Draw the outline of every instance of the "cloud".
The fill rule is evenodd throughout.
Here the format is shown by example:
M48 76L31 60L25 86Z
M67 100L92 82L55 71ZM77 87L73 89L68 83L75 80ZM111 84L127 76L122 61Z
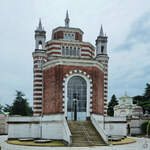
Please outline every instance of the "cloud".
M22 90L30 100L30 104L32 104L32 82L33 78L32 67L32 53L34 50L34 31L40 17L42 18L42 22L47 33L47 40L50 40L51 36L50 33L55 27L64 25L64 21L66 10L69 9L70 23L72 27L80 27L84 32L84 41L88 41L95 45L95 41L102 23L105 31L106 31L109 38L108 46L108 50L110 53L110 68L109 66L110 89L109 93L116 93L119 97L125 90L129 90L131 94L138 93L145 86L145 82L149 81L147 66L150 64L146 63L149 58L149 51L147 50L149 46L147 37L149 36L149 27L148 22L149 14L141 16L141 15L150 9L150 0L144 0L140 1L134 0L127 0L123 1L117 0L112 1L100 0L89 1L83 0L69 1L71 0L56 0L52 2L49 0L40 1L34 0L27 0L23 1L15 0L11 1L9 0L1 1L0 18L1 22L0 33L1 48L0 63L0 103L4 104L6 103L11 104L15 94L15 90ZM133 80L135 76L137 80ZM135 40L135 34L137 38Z
M113 52L111 56L110 65L110 75L109 73L110 80L109 84L110 83L109 87L110 89L110 93L109 98L113 93L115 94L119 97L123 95L125 91L127 91L129 95L133 96L135 95L142 94L145 87L145 84L150 81L150 77L149 75L150 71L149 66L150 68L150 43L149 39L150 35L150 12L143 14L138 20L135 21L131 27L131 31L128 34L123 44L119 45Z

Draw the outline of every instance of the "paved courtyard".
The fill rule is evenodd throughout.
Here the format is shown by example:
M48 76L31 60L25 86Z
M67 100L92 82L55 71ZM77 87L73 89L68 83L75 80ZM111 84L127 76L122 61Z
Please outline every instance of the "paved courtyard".
M42 147L26 146L22 146L7 144L5 141L7 140L7 136L0 136L0 140L1 150L150 150L150 139L142 138L136 138L136 143L122 145L110 146L103 146L97 147L99 146L85 147Z

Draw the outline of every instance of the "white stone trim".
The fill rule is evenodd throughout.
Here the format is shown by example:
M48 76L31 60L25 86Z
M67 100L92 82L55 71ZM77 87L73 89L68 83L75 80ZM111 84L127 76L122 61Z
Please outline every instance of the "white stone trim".
M41 107L42 109L42 104L34 104L34 107Z
M35 65L33 66L38 65L40 64L37 62L33 64Z
M53 49L48 51L47 50L47 54L49 54L53 52L61 52L61 49Z
M34 91L34 94L39 93L43 94L42 93L42 91Z
M61 45L59 45L55 43L51 45L46 48L47 51L50 51L47 49L54 48L61 48Z
M34 73L34 75L42 75L42 71L41 73Z
M42 80L44 78L40 77L34 77L34 80Z
M82 55L83 54L91 55L90 52L81 51L81 57Z
M83 50L87 50L91 51L93 50L88 47L83 47L82 45L81 52Z
M34 82L34 86L35 84L39 84L42 85L42 81L40 82L36 82L38 81ZM37 87L38 87L38 86L37 85Z
M104 88L104 92L109 92L107 91L109 90Z
M41 112L34 112L33 116L40 116Z
M33 90L34 88L34 90L37 89L43 89L43 87L41 86L34 86Z
M79 76L85 79L85 80L87 84L87 103L86 107L87 105L86 112L88 118L90 116L90 112L93 110L90 109L90 105L92 108L92 104L90 104L90 101L92 101L92 80L89 75L85 72L80 70L74 70L72 71L71 71L67 74L65 76L63 82L63 94L64 92L63 96L64 94L63 100L64 106L63 104L64 108L63 111L64 111L66 118L67 116L67 87L69 79L70 79L74 76Z
M104 83L108 83L108 80L104 80Z
M92 57L89 56L82 56L82 55L81 53L81 58L88 58L88 59ZM88 55L90 55L89 52Z
M80 59L74 59L76 58L72 59L62 58L56 58L58 59L54 59L43 64L43 69L45 69L53 67L57 65L67 65L72 66L70 65L77 66L92 67L96 67L102 71L102 73L104 68L102 64L95 60L85 59L86 60ZM84 58L84 56L81 57ZM89 58L88 56L87 58Z
M35 111L43 112L42 111L42 109L38 108L40 109L34 109L33 107L33 112L36 113Z
M34 95L33 98L42 98L42 95Z
M42 71L41 68L33 68L33 71Z
M37 103L35 102L39 103L43 101L42 100L33 100L33 102Z

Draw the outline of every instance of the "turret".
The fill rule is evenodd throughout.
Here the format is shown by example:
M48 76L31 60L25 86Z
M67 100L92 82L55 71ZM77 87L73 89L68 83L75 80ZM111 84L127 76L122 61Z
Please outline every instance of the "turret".
M35 50L45 50L45 43L46 37L46 33L43 27L42 28L41 18L39 21L39 24L36 30L35 31Z
M42 114L42 102L43 86L43 82L42 65L47 61L47 57L45 49L46 31L45 33L43 26L42 28L41 18L39 21L39 24L35 31L35 50L32 54L33 58L33 71L34 75L33 80L33 114L36 116L38 116Z
M104 35L102 24L101 27L99 35L96 40L96 57L100 55L107 55L107 37L108 36Z
M107 38L109 38L105 35L104 34L102 24L101 27L99 35L96 40L96 60L100 62L102 65L103 63L104 71L104 115L107 115L107 109L108 93L108 64L109 58L107 54Z

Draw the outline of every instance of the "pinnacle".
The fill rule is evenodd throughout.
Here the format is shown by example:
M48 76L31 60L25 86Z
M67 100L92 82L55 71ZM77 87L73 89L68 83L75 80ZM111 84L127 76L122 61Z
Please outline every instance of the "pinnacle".
M66 14L65 23L65 27L69 27L69 22L70 22L68 10L67 10Z
M100 34L98 35L103 36L104 36L104 34L102 25L101 24Z

